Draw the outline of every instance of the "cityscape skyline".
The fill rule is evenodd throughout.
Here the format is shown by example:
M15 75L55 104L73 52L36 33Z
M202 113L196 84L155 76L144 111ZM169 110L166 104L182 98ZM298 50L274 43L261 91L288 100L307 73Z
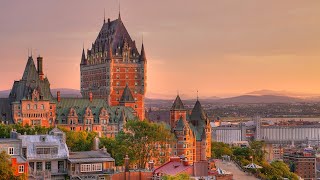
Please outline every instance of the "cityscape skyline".
M136 43L139 51L143 34L146 53L148 60L148 87L147 96L174 95L178 91L182 94L195 97L198 89L200 96L222 96L245 93L261 89L283 90L316 94L320 91L317 67L319 67L320 27L317 22L320 12L316 10L320 2L314 1L305 2L289 1L277 2L277 6L273 6L276 1L266 3L250 1L228 3L215 1L204 1L200 4L190 1L184 2L184 8L178 13L174 10L181 5L182 1L174 1L168 6L164 3L144 1L122 1L121 8L122 18ZM66 88L79 89L80 85L79 67L83 44L86 49L90 47L103 22L103 12L105 8L106 18L117 19L119 1L96 1L92 3L82 2L73 6L73 2L55 3L34 0L28 3L4 2L0 13L0 24L6 24L1 31L0 59L4 59L0 68L1 81L0 90L11 89L13 80L18 80L27 60L28 50L32 48L34 57L39 54L44 57L44 71L50 80L52 88ZM74 13L70 13L70 7L74 8ZM160 18L159 12L163 13ZM143 2L144 6L138 4Z

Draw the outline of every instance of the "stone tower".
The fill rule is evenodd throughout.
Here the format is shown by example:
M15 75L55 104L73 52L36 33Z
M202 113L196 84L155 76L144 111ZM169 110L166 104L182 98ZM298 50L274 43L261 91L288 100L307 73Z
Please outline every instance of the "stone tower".
M89 93L92 93L93 98L102 98L106 100L110 106L116 106L125 104L120 102L123 95L123 93L132 92L133 101L130 101L130 105L135 111L140 120L145 118L144 99L146 91L146 85L147 59L143 44L142 43L140 54L136 47L136 43L132 40L121 19L120 14L119 17L112 21L104 21L101 29L96 39L92 44L91 49L88 49L86 54L83 48L80 66L81 76L81 93L83 97L88 97ZM126 87L128 89L124 91Z

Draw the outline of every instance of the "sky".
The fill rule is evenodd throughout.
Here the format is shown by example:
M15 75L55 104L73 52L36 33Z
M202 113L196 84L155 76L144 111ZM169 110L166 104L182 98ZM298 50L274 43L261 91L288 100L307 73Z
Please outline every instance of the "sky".
M224 0L203 0L199 1L189 0L121 0L121 17L129 33L140 49L143 33L145 49L148 61L148 75L147 97L171 97L178 93L195 98L198 90L200 97L218 96L222 97L240 94L262 89L281 90L316 94L320 94L320 1L316 0L303 1L299 0ZM80 88L80 63L82 47L89 48L101 29L105 9L106 18L114 19L118 17L119 5L119 0L57 0L53 1L33 0L24 1L12 0L2 0L0 8L0 90L10 89L14 81L21 78L27 61L28 49L33 49L34 56L40 55L44 57L44 72L49 79L52 88Z

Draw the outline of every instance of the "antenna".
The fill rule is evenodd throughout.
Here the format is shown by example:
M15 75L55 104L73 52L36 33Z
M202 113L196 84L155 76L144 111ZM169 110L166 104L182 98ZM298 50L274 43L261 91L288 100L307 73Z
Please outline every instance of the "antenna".
M119 10L119 14L118 19L121 19L121 13L120 15L121 7L121 0L119 0L119 8L118 6Z
M199 100L199 96L198 91L197 89L197 100Z
M105 7L104 9L104 24L105 22Z

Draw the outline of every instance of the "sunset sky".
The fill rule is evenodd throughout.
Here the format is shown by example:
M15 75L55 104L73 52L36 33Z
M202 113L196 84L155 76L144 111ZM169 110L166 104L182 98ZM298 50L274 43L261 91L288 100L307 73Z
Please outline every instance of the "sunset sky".
M155 97L174 96L178 91L186 96L196 96L197 88L201 97L216 96L229 96L262 89L281 90L320 94L320 0L303 1L299 0L266 0L262 1L252 0L157 0L121 0L121 16L128 31L140 49L143 34L148 63L148 96ZM24 1L10 0L3 0L0 7L0 90L11 89L13 81L21 78L27 60L28 48L32 48L34 56L39 54L44 57L44 71L51 83L51 88L80 88L80 61L83 43L85 48L89 48L98 34L103 22L104 7L106 12L106 18L116 19L118 15L118 0L57 0L53 1L33 0Z

